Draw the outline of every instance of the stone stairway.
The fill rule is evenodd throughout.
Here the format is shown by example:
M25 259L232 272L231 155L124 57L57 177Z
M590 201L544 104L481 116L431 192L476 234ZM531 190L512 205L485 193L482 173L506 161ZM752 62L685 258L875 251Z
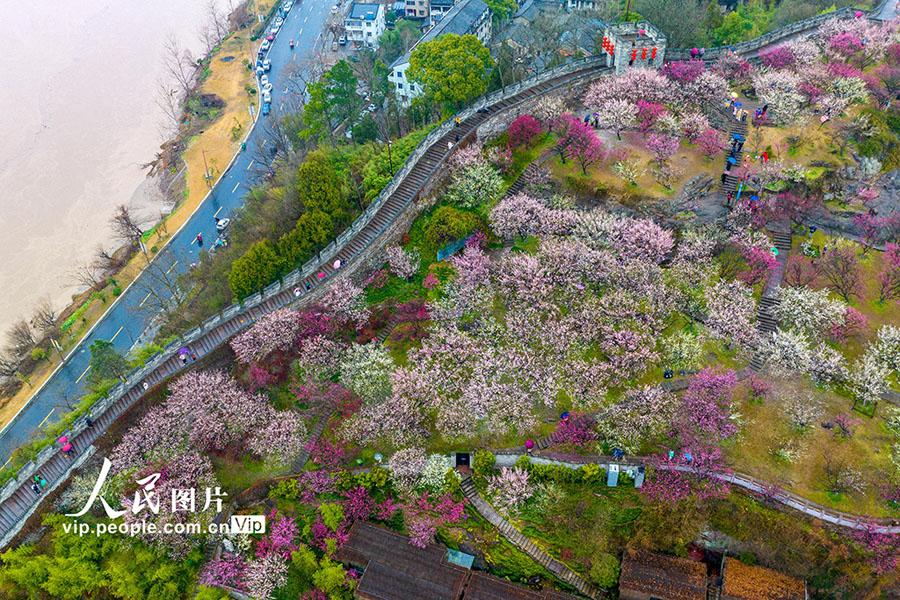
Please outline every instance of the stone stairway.
M732 173L738 169L742 163L744 153L743 149L735 154L736 163L729 172L726 172L726 176L724 181L720 181L719 190L723 198L723 205L730 209L733 208L736 202L736 192L738 185L738 178ZM748 123L739 121L733 117L731 113L722 108L716 108L727 120L728 125L726 131L730 144L733 135L737 134L746 139L748 131ZM729 203L727 196L730 192L733 195ZM728 153L726 153L726 166L727 160Z
M393 313L390 319L383 329L380 331L376 337L376 340L379 345L384 343L385 341L400 322L400 317L395 313Z
M409 171L392 194L366 225L355 231L349 241L321 267L321 277L317 272L299 282L294 289L284 288L237 315L222 322L191 343L189 347L203 357L262 316L287 305L303 301L309 291L328 283L334 274L333 261L340 260L343 265L348 265L377 240L404 210L417 199L448 153L448 141L453 148L456 136L464 138L490 117L548 92L553 92L575 80L601 75L604 70L589 65L535 84L469 115L458 127L450 130L431 145ZM149 373L113 404L96 416L92 427L69 436L76 454L80 455L104 432L108 426L145 393L142 384L152 387L187 368L177 356L171 356ZM9 497L0 504L0 547L7 545L22 526L27 515L42 499L30 487L30 475L23 475ZM59 479L66 478L75 459L56 454L38 466L37 472L53 486Z
M499 515L479 494L469 474L465 474L461 481L461 487L464 494L478 513L498 529L503 536L519 549L527 554L555 576L589 598L596 599L606 597L603 592L583 579L573 571L563 564L550 556Z

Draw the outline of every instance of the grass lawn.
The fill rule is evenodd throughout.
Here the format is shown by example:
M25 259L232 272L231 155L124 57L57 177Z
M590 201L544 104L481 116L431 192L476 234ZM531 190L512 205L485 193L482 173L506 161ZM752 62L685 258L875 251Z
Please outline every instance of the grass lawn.
M275 468L267 467L263 461L254 461L245 456L238 461L227 457L217 456L211 456L214 471L218 480L229 496L234 496L243 491L260 479L271 478L284 472L284 468Z
M833 421L835 415L849 412L853 402L835 392L819 389L806 378L772 379L773 389L770 399L761 405L748 403L744 390L736 392L738 410L742 416L742 433L737 444L728 449L728 456L735 470L778 484L785 489L828 507L851 513L884 516L888 514L887 508L878 501L875 486L880 479L879 472L894 470L890 458L890 442L893 438L878 415L870 419L854 412L851 416L860 419L852 439L843 439L832 431L821 427L821 423ZM867 486L865 493L845 494L836 497L826 493L822 470L827 460L845 464L862 473ZM823 404L823 413L805 433L799 433L792 429L780 407L787 398L812 396ZM783 457L789 452L796 453L792 461Z

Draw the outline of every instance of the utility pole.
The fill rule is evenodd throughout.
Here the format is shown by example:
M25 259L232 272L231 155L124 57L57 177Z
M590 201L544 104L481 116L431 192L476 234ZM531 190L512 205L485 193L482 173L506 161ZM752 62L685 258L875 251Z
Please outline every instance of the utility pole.
M391 149L392 143L390 139L389 138L387 142L389 157L389 162L391 175L392 177L394 176L394 172L393 168L392 159Z
M203 159L205 171L205 178L208 188L211 189L212 187L210 179L210 175L205 156L205 152L208 150L202 149L201 148L201 152Z

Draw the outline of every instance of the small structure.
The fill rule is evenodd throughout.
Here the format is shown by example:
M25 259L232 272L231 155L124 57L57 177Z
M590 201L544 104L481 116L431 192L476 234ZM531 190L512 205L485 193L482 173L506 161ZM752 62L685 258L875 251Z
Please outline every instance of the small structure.
M619 596L621 600L707 600L707 569L705 564L684 559L647 552L628 550L623 558L619 581Z
M378 39L384 32L386 28L384 7L380 4L353 3L345 20L345 28L348 40L356 46L363 46L373 48L378 48Z
M405 0L405 15L407 18L424 19L428 19L430 15L430 4L429 0Z
M433 26L446 14L455 6L456 2L455 0L430 0L429 5L429 9L430 25Z
M662 68L666 45L666 37L648 21L636 21L638 22L607 23L604 29L602 47L602 51L607 54L607 66L615 68L616 73L620 74L632 67L648 67L656 69Z
M806 585L804 581L773 570L757 566L750 566L733 559L725 558L724 581L722 600L806 600L807 596Z

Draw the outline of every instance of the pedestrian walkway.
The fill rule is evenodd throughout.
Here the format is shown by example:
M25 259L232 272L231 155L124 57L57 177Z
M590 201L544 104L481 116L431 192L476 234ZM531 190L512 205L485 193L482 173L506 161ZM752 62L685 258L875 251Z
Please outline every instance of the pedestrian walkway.
M548 570L553 575L576 589L582 594L593 599L601 598L606 596L599 589L583 579L568 567L550 556L509 523L486 502L478 492L469 474L464 474L461 480L461 487L464 495L479 514L498 529L501 534L514 545Z
M583 61L576 69L566 66L559 71L559 75L514 88L509 96L497 96L480 110L468 110L458 127L438 129L446 132L438 137L426 138L430 145L409 163L409 168L398 172L397 185L382 204L370 206L366 212L370 217L344 232L337 241L319 255L320 267L315 273L291 280L289 275L284 284L275 284L265 291L245 299L243 306L230 307L184 337L191 338L190 347L202 357L266 314L293 303L304 303L319 286L327 284L337 271L335 264L343 265L344 269L369 249L407 208L418 199L424 188L439 170L448 155L447 145L454 149L457 134L464 141L487 119L546 93L551 93L578 80L599 77L607 73L609 69L595 67L590 61ZM35 461L21 469L15 480L0 489L0 548L5 547L24 524L24 519L41 500L30 488L30 478L37 470L53 485L70 474L69 459L51 449L49 453L40 453ZM137 381L129 381L130 387L113 402L99 404L91 411L92 427L86 427L82 416L67 434L77 453L82 453L126 410L145 393L144 383L151 387L182 371L185 367L173 353Z

